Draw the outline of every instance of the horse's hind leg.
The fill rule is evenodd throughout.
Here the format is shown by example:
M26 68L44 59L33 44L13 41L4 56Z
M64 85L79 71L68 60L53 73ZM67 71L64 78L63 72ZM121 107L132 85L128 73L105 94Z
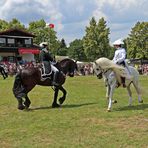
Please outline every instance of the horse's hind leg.
M63 93L63 95L64 96L60 97L59 102L60 104L64 104L62 103L65 101L67 92L66 91L62 86L59 88Z
M132 93L130 87L130 83L127 87L127 89L129 97L129 106L133 105L132 104Z
M26 95L24 104L27 109L28 109L31 103L31 102L28 96Z
M135 88L138 95L138 101L139 103L143 103L143 100L141 98L141 92L138 81L137 82L133 82L133 84Z
M25 106L23 105L23 101L21 97L16 97L18 102L18 109L21 110L25 109Z
M54 98L54 100L52 104L52 108L61 107L59 106L61 105L57 104L57 100L59 88L57 87L55 87Z

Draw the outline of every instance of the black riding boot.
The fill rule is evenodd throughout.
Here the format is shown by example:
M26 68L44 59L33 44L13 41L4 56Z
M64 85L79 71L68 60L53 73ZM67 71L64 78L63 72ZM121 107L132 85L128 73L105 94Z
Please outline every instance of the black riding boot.
M125 77L121 77L122 84L125 89L126 86L125 81Z
M58 86L59 84L57 82L59 72L54 72L53 81L53 83L51 83L55 86Z

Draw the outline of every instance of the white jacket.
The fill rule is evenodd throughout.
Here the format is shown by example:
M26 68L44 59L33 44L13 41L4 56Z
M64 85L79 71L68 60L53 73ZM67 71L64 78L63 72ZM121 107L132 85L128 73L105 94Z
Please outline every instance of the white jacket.
M126 50L123 48L118 48L115 52L113 60L114 63L118 63L119 64L125 60L126 56Z

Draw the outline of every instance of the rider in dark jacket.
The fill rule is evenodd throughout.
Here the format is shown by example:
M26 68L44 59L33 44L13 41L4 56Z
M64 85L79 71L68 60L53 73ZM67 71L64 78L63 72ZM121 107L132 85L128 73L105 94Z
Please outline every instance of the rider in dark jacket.
M49 70L50 65L51 66L51 70L54 72L53 81L53 85L55 86L59 85L57 82L57 77L58 79L59 70L51 63L55 60L54 59L51 55L51 52L49 52L48 47L48 43L46 42L42 42L40 45L40 46L42 49L39 55L40 62L42 62L43 63L45 67L45 72L46 70L48 74Z

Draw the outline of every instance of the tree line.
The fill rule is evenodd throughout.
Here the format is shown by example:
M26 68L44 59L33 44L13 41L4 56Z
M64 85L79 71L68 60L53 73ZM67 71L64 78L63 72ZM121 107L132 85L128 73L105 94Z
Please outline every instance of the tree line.
M43 41L47 41L49 45L51 52L55 55L64 56L68 56L76 60L83 61L93 61L101 57L106 57L110 59L113 57L114 51L115 50L110 44L109 39L110 29L107 25L105 20L102 16L97 22L93 16L90 21L88 26L86 26L85 31L85 33L82 39L76 39L69 44L69 46L66 45L64 38L60 40L58 40L57 36L57 32L52 28L48 26L47 26L46 22L42 19L35 21L30 22L27 28L25 25L21 23L18 19L14 18L9 22L8 22L4 20L0 20L0 31L3 31L9 29L16 28L24 30L32 33L36 36L34 39L34 44L40 45L39 44ZM137 22L131 30L130 33L127 38L124 39L125 45L126 50L127 48L127 58L147 58L148 60L148 22Z

